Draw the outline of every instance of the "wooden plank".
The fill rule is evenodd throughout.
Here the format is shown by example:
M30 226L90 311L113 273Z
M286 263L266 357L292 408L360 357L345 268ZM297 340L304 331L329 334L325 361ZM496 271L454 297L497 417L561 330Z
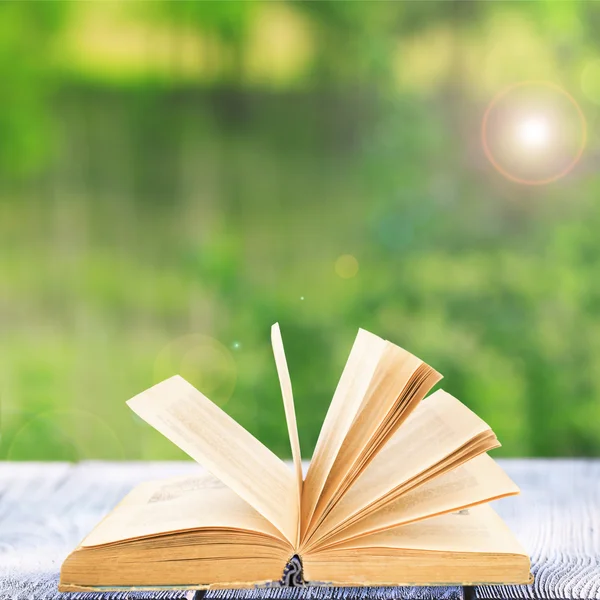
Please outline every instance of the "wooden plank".
M535 579L534 584L519 586L479 586L472 591L476 598L498 600L539 598L548 599L600 600L600 460L573 460L501 460L501 464L521 488L521 495L496 502L494 506L522 543L532 558L532 569Z
M65 556L80 540L120 499L125 493L140 481L196 471L200 468L192 463L92 463L73 466L61 463L0 463L0 598L45 600L57 598L56 583L60 566ZM495 506L532 556L535 584L528 586L480 586L470 591L474 597L499 600L536 598L547 599L600 600L600 461L580 460L504 460L502 464L524 491L520 497L499 501ZM452 598L457 588L414 588L399 590L391 588L368 589L310 588L304 591L284 591L254 592L254 598L277 594L294 598L413 598L417 600ZM213 598L242 598L241 593L211 593Z
M463 600L463 588L450 586L428 587L405 587L401 586L391 587L339 587L307 586L305 587L273 588L250 590L210 590L204 596L204 600Z
M179 600L203 597L226 600L255 600L259 598L315 600L339 599L352 600L375 598L382 600L463 600L460 587L414 588L308 588L296 589L272 588L267 590L213 591L206 594L180 591L92 594L58 594L57 587L59 570L64 558L116 503L133 487L142 481L201 471L201 467L192 462L140 463L109 463L92 461L75 465L60 463L0 463L0 598L15 600L128 600L147 598L154 600Z
M201 468L194 463L111 463L89 462L73 466L66 464L0 463L0 598L48 600L67 597L57 593L58 572L64 558L110 509L134 486L141 481L172 476L197 471ZM363 598L426 600L462 600L462 589L454 588L310 588L298 590L273 589L241 592L209 592L216 598L290 598L315 599L341 598L352 600ZM188 598L194 593L174 591L157 593L81 594L67 595L74 599L101 598Z
M136 484L147 479L166 477L200 469L194 462L180 463L82 463L74 466L63 463L0 463L0 598L15 600L45 600L65 598L57 592L58 576L61 564L65 557L113 506ZM180 593L177 598L185 597Z
M51 498L67 478L71 467L66 463L0 463L0 597L18 600L35 597L36 589L43 589L46 584L43 574L53 567L43 563L53 560L44 554L47 547L46 539L55 537L53 527L54 523L50 520L46 523L40 523L43 514L41 500L45 498Z

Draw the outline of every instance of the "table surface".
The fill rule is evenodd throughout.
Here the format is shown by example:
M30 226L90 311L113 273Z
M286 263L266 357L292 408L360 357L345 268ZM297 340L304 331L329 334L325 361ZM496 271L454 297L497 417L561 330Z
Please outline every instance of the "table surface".
M244 592L211 592L198 594L197 598L255 598L278 597L311 599L338 598L348 600L363 598L427 600L528 599L600 599L600 460L512 460L498 461L521 488L522 495L494 502L494 506L517 536L531 556L535 583L525 586L483 586L472 588L337 588L304 590L297 589ZM58 593L56 588L60 566L65 557L113 506L134 486L144 480L197 472L202 468L192 462L132 463L85 462L77 464L59 463L0 463L0 600L48 600L68 597ZM102 600L148 597L142 594L103 594ZM160 598L186 598L190 594L165 592ZM69 594L72 599L99 598L91 594Z

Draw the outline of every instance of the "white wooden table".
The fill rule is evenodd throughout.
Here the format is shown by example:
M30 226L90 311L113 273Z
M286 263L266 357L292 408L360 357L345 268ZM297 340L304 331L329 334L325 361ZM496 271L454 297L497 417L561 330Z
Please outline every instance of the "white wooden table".
M505 460L500 462L523 490L520 496L499 501L494 505L532 556L535 583L529 586L486 586L471 588L296 588L230 592L226 591L198 592L196 598L281 598L312 599L337 598L345 600L364 598L425 600L525 599L530 598L600 600L600 460ZM90 598L121 600L128 598L193 598L190 592L96 594L59 594L56 588L60 566L64 558L97 523L133 486L142 481L198 471L200 467L191 462L139 463L86 462L73 465L65 463L0 463L0 600L86 600Z

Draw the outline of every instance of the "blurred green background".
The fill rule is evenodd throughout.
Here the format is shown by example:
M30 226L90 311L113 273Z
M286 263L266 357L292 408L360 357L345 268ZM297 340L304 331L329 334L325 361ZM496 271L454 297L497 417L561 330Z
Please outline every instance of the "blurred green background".
M600 455L600 200L598 114L600 103L600 4L592 2L490 2L248 1L194 2L156 0L152 2L0 2L0 288L0 459L179 458L182 453L131 414L123 401L164 378L179 372L279 454L290 454L269 338L270 324L280 321L293 381L303 454L309 457L357 329L361 326L410 350L444 374L443 386L490 422L504 445L501 454L525 456ZM587 143L581 159L567 175L546 185L526 185L503 175L486 158L481 133L485 109L506 86L523 81L553 82L573 98L542 84L542 96L559 95L572 140L584 137L574 112L578 104L587 122ZM520 179L551 177L578 149L562 143L558 160L535 165L504 148L506 163Z

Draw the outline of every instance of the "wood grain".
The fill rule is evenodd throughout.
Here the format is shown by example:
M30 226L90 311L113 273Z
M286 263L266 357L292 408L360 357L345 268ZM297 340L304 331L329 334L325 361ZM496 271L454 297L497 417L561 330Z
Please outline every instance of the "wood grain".
M498 501L493 505L519 539L532 558L532 571L535 577L534 584L519 586L479 586L472 591L476 598L501 600L538 598L547 599L600 600L600 460L505 460L498 461L521 488L522 495Z
M99 462L74 465L59 463L0 463L0 599L5 600L46 600L64 598L57 591L58 576L62 562L66 556L112 507L135 485L141 481L200 469L195 463L116 464Z
M463 600L462 589L458 587L405 587L401 586L393 587L336 587L309 586L305 587L285 588L273 588L249 590L208 590L204 596L204 600Z
M65 557L96 524L133 486L142 481L200 471L200 467L190 462L172 463L114 463L88 462L75 465L63 463L0 463L0 600L55 600L69 597L73 600L150 598L157 600L161 597L170 600L189 598L190 592L96 594L59 595L56 588L60 566ZM584 460L507 460L499 461L521 487L523 495L494 503L497 509L531 554L536 582L530 586L482 586L466 590L467 598L507 600L546 599L600 600L600 461ZM208 600L257 600L261 598L280 598L284 600L356 600L370 598L385 600L461 600L461 590L457 588L309 588L284 590L273 589L227 592L213 591L198 595Z
M121 499L131 488L143 481L203 471L195 462L127 463L96 462L92 461L72 465L65 463L0 463L0 600L200 600L206 596L206 600L256 600L264 598L287 600L359 600L367 598L382 600L463 600L461 587L411 588L303 588L197 592L170 590L159 592L125 592L60 594L57 589L60 567L65 557L85 536Z

